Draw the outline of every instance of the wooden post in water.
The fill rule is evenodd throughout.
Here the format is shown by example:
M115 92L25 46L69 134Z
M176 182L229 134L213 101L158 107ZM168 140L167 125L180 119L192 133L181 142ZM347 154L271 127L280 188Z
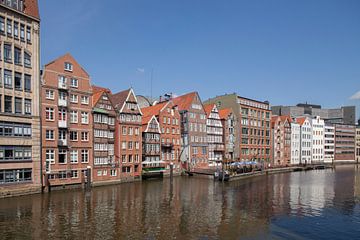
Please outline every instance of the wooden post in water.
M173 164L171 161L170 166L170 183L172 186L173 180Z
M89 165L86 170L87 180L86 184L86 188L88 191L91 187L91 168Z

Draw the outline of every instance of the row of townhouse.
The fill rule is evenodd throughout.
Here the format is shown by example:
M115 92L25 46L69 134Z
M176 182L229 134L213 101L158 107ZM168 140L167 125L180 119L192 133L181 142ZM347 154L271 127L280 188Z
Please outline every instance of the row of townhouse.
M271 120L273 148L271 165L276 166L284 166L302 164L310 164L344 162L355 162L355 125L343 124L336 124L328 123L318 116L312 118L307 116L294 118L286 116L273 116Z

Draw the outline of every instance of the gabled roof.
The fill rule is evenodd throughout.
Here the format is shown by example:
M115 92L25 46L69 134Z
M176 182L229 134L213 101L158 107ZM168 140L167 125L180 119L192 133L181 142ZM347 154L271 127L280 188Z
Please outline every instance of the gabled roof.
M131 89L127 89L127 90L122 91L111 95L110 99L114 105L114 107L118 110L122 109L121 108L124 104L128 96Z
M308 117L298 117L300 118L296 118L296 122L300 124L301 125L303 125L307 118Z
M194 98L197 94L197 92L192 92L172 99L175 105L177 105L179 109L179 111L186 110L188 110L189 109Z
M142 108L141 109L141 110L143 114L143 116L150 116L154 115L157 116L160 112L169 102L162 102L160 103L159 103L153 106Z
M93 96L92 98L93 102L93 106L95 106L100 99L104 93L108 93L110 97L111 93L111 90L107 88L105 88L98 86L92 85L93 92ZM110 98L109 100L111 101Z
M210 114L215 106L215 104L213 103L209 103L211 104L204 105L204 109L206 113L206 114L208 118Z
M45 70L50 69L54 70L55 71L63 72L64 71L64 67L63 62L69 62L73 64L73 69L72 74L73 74L80 77L86 78L90 78L90 76L86 71L76 60L70 53L66 53L65 55L61 56L50 62L46 64L45 65Z
M156 117L154 116L156 115L148 115L150 116L142 117L142 132L147 132L149 124L154 118L157 123L158 129L158 133L162 133L160 132L160 128L159 123Z
M291 117L288 115L283 115L281 116L275 115L271 117L271 127L275 127L274 126L277 120L280 119L281 122L289 121L287 122L289 123L293 122L292 121Z
M38 2L37 0L25 0L24 3L24 12L25 14L35 18L38 19L40 19L39 13Z
M220 119L225 119L232 113L232 109L230 108L226 108L224 109L220 109L219 112Z

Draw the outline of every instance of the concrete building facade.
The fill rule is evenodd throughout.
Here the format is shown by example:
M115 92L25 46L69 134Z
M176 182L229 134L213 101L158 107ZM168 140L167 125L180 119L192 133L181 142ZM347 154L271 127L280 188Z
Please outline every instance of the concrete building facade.
M344 106L339 108L331 109L324 109L319 105L309 104L298 104L295 106L272 106L271 108L273 115L289 115L292 117L300 117L305 116L314 117L318 116L326 122L330 123L349 124L355 124L355 116L356 118L355 106Z
M312 147L312 163L323 163L324 161L324 141L325 143L324 136L324 127L325 125L324 120L318 116L312 119L311 118L312 136L312 142L313 140Z
M41 178L40 121L40 85L39 81L40 77L40 49L39 38L40 22L37 1L23 0L17 1L0 1L0 81L0 197L8 195L12 196L41 191Z
M356 162L359 163L360 161L360 125L357 125L356 128L356 145L355 149L356 153Z
M41 93L42 133L42 154L43 164L44 186L53 186L79 184L88 181L87 171L93 164L93 154L92 119L92 89L89 75L77 62L70 54L66 54L45 65L41 79L42 85Z
M301 140L300 142L301 137L300 124L295 121L291 121L290 126L291 124L291 159L290 161L291 165L296 165L300 164L300 158L301 150L300 145L301 147Z
M223 137L224 133L222 124L221 119L219 115L219 112L215 104L209 104L204 106L205 112L206 112L207 122L206 128L207 130L207 141L209 145L208 149L209 153L208 160L210 168L211 167L217 166L222 164L224 156L224 144Z
M300 143L301 141L300 148L300 164L311 164L312 162L312 130L311 119L307 117L299 117L301 118L296 118L297 123L300 125Z
M335 127L331 124L325 124L324 129L324 163L332 163L334 162L335 142Z
M268 101L263 102L242 97L234 93L215 97L205 101L205 104L215 103L218 109L231 108L237 120L237 126L235 129L235 142L236 140L234 158L238 161L255 161L267 163L270 163L271 153L271 142L270 123L271 113L269 103Z
M335 155L334 159L336 163L337 163L355 162L355 125L337 124L334 125L335 129Z

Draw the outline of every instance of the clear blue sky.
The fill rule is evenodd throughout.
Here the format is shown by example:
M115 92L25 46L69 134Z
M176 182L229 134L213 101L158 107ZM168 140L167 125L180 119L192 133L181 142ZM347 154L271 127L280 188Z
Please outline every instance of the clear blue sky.
M65 0L59 1L39 0L41 17L42 57L42 65L67 52L71 53L88 72L91 76L93 83L110 88L114 92L133 86L137 94L150 95L150 71L154 68L153 83L153 95L158 96L166 91L180 94L194 90L198 90L203 100L216 95L235 92L246 97L269 101L274 105L281 104L290 105L306 101L332 107L347 104L359 104L360 100L349 100L360 88L360 0L337 0L261 0L228 0L224 1L202 0L141 0L108 0L104 1L92 0Z

